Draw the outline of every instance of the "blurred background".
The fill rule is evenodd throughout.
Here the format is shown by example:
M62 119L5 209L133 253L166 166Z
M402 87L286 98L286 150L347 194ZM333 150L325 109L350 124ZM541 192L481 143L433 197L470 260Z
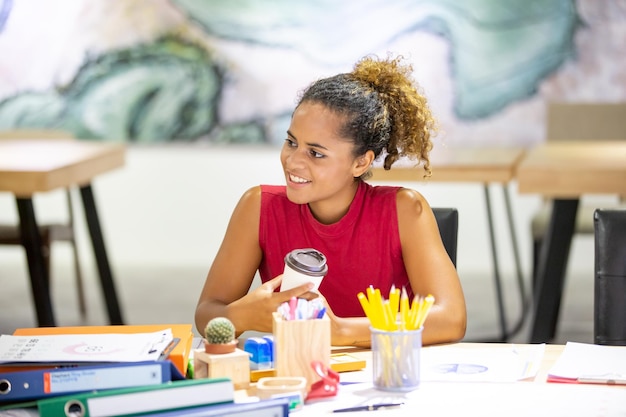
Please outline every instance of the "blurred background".
M405 56L442 127L434 146L530 146L545 140L545 111L547 102L626 102L626 2L622 0L538 0L498 1L406 0L332 1L184 0L67 0L63 2L0 0L0 55L12 58L0 60L0 129L30 128L66 130L82 140L125 142L128 146L125 167L97 178L93 184L107 246L126 321L131 324L192 322L197 297L237 200L246 189L260 183L283 184L278 154L298 93L314 79L349 70L358 59L368 54ZM460 214L458 268L468 302L469 323L467 341L497 336L497 318L485 204L480 183L398 183L420 190L434 206L458 208ZM61 242L52 246L52 298L59 325L106 324L91 248L79 206L76 202L79 250L89 303L87 319L79 317L69 247ZM557 340L592 342L593 236L574 238ZM0 247L0 332L9 334L17 327L35 326L25 255L20 247ZM498 247L510 323L515 322L520 310L512 252L499 185L492 186ZM515 181L509 185L524 276L528 291L531 265L530 217L541 206L541 196L517 194ZM60 191L35 196L35 206L39 222L67 217L64 197ZM17 212L12 194L0 193L0 220L17 222ZM524 329L516 338L526 340Z

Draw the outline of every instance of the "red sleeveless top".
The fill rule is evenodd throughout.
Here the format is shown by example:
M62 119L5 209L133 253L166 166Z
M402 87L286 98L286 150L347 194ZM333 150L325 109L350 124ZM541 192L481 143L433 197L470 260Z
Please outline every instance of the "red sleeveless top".
M295 204L288 200L285 186L261 185L262 193L259 236L259 242L264 255L258 270L263 283L283 273L285 255L296 248L315 248L327 256L328 272L319 288L335 314L341 317L352 317L365 316L356 295L371 286L380 289L386 299L392 284L397 288L406 287L409 297L413 297L402 255L396 208L396 193L400 187L374 186L361 181L348 213L336 223L329 225L321 224L314 218L307 205Z

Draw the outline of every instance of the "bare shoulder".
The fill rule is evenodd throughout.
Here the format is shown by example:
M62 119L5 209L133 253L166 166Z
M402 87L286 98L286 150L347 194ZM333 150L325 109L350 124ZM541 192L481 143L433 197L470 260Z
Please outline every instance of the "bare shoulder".
M253 205L260 204L262 192L261 187L257 185L250 188L245 191L240 199L240 204L248 205L252 204Z
M429 209L429 206L425 198L422 194L415 190L407 188L402 188L398 190L396 197L396 201L398 214L401 219L403 215L418 216L425 210Z
M258 218L260 214L261 200L262 191L260 186L255 186L246 190L242 195L233 213L233 218L250 226L250 222L258 222Z
M246 190L242 195L237 205L237 210L242 211L248 214L252 212L260 212L261 199L262 191L260 186L255 186Z

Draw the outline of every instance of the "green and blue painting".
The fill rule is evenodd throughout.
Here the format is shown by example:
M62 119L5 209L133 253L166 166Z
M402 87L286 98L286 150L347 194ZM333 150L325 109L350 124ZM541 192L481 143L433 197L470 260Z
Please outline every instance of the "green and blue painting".
M300 1L278 0L105 0L52 2L65 20L42 28L34 50L21 45L24 31L38 31L37 22L46 22L47 0L23 2L0 0L0 52L3 56L0 79L0 129L27 128L51 128L67 130L84 139L145 143L205 141L215 143L279 143L282 139L299 90L318 77L348 69L360 56L398 51L410 60L432 104L449 115L444 123L470 125L507 116L506 109L529 100L538 93L541 84L577 58L576 34L584 25L575 0L316 0ZM33 58L39 48L57 51L44 61ZM29 61L50 67L46 70L29 68ZM63 32L55 35L43 30Z

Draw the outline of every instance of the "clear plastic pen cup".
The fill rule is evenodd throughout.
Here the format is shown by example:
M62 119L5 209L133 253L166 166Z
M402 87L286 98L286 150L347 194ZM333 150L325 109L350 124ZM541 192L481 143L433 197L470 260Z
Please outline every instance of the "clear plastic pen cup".
M420 355L422 344L422 329L406 331L385 331L371 328L371 343L373 371L373 381L374 387L381 390L405 392L415 390L420 384Z

